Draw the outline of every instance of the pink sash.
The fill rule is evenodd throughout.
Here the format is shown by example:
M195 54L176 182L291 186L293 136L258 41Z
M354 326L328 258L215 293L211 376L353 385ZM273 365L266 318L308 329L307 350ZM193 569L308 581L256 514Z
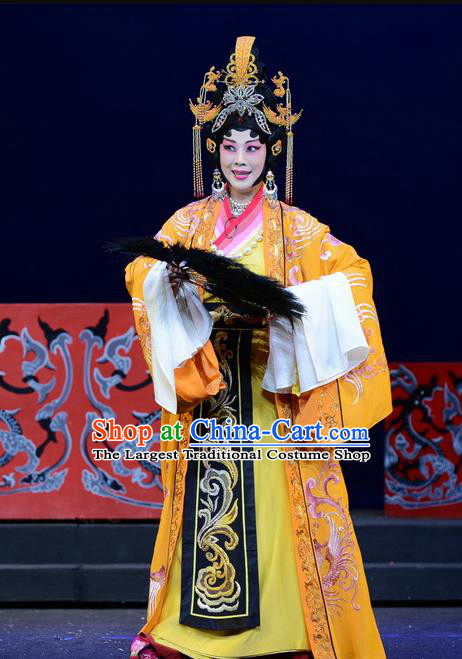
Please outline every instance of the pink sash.
M237 217L232 216L228 195L225 197L217 220L214 233L217 237L213 241L217 248L222 250L225 255L251 240L262 224L263 218L263 207L262 202L263 186L262 184L259 190L249 205L242 214ZM229 219L228 223L225 231L225 223ZM228 236L232 236L231 240Z

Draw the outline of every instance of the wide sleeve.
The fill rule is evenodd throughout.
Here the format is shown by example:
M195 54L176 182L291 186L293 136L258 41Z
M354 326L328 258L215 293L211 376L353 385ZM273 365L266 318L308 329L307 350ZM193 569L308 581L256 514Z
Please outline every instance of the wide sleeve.
M262 387L277 393L290 393L296 384L301 394L335 380L344 375L364 361L369 353L369 348L356 313L354 300L347 280L343 273L339 272L306 282L288 287L288 291L295 295L305 308L306 312L301 319L294 319L291 324L287 319L276 316L270 322L270 353Z
M278 394L291 394L295 396L294 404L305 410L305 418L317 416L330 399L332 405L328 415L347 427L371 427L387 416L392 411L390 379L376 308L372 297L373 285L371 270L368 261L360 257L354 248L333 237L329 227L301 209L286 208L286 252L289 289L299 297L307 311L302 321L295 321L293 327L279 317L270 322L270 352L264 380L270 390Z
M343 422L346 427L364 427L369 428L390 414L392 410L390 378L388 366L383 344L377 311L373 298L373 280L369 262L358 255L354 248L334 237L327 226L320 224L323 229L320 233L318 252L320 275L331 277L337 273L342 273L349 286L357 317L369 348L366 358L338 379L338 388Z
M180 287L181 293L177 301L170 286L164 264L148 257L138 257L127 265L125 272L126 287L131 296L136 330L139 338L144 358L153 380L155 398L159 405L174 414L190 409L203 400L217 393L223 386L217 358L210 340L211 321L192 286ZM178 235L178 216L184 228L187 223L187 215L183 210L177 212L159 231L156 237L166 243L182 242L182 235Z

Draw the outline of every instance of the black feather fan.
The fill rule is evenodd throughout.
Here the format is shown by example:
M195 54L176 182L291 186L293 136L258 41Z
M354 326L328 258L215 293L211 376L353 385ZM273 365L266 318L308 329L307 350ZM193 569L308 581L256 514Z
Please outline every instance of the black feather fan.
M296 297L275 280L256 274L233 259L196 248L187 248L179 244L168 246L151 237L123 238L113 242L106 243L104 247L110 252L120 252L133 256L146 256L177 266L178 278L186 279L202 287L213 295L231 305L237 310L255 316L264 316L268 313L283 316L290 320L301 317L306 310Z

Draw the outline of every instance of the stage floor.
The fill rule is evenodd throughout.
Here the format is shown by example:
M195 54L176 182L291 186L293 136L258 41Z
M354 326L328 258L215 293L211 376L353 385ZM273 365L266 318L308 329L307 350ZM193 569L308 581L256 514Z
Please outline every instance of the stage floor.
M0 609L0 658L7 659L68 657L74 659L88 659L93 656L101 659L128 658L130 640L144 623L144 609L139 608L38 609L18 609ZM392 608L376 607L375 612L388 659L432 659L437 656L446 659L457 659L462 657L462 607L437 608L433 607L396 607Z

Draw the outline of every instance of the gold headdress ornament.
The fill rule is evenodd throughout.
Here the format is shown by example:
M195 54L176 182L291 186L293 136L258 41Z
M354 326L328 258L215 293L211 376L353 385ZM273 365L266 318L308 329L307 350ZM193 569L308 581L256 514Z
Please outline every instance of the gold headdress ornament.
M203 125L210 121L214 122L211 129L212 133L220 129L230 114L237 112L242 116L246 113L253 114L258 125L265 133L272 133L267 122L286 127L287 138L286 187L286 203L292 204L293 190L293 137L292 126L300 118L302 111L292 115L291 95L288 78L280 71L271 79L275 86L274 94L278 97L286 97L286 104L278 103L275 111L263 104L261 111L257 106L264 100L264 96L255 92L256 85L266 81L258 79L258 70L255 60L255 55L251 52L255 37L251 36L242 36L237 38L235 48L226 67L226 71L216 71L213 65L205 75L195 104L189 99L190 108L196 119L193 129L193 171L194 197L199 198L204 196L200 133ZM206 99L207 93L217 91L217 84L227 84L227 89L220 104L216 106ZM209 152L214 152L216 144L209 138L207 145ZM280 148L272 151L274 156L280 153ZM224 80L220 79L225 72Z

